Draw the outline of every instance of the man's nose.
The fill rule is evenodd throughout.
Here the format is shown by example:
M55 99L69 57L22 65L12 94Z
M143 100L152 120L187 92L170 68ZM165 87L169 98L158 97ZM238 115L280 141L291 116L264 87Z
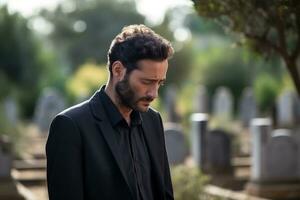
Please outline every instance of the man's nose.
M156 86L150 87L152 88L148 90L148 94L147 95L152 97L154 99L158 97L158 95L159 85L154 85Z

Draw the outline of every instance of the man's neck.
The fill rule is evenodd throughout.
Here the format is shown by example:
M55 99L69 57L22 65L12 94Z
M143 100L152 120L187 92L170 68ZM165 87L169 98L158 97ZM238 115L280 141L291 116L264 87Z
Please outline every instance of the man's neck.
M109 97L117 108L128 124L129 126L130 122L130 115L132 111L132 109L125 106L121 103L119 98L111 84L107 84L104 91Z

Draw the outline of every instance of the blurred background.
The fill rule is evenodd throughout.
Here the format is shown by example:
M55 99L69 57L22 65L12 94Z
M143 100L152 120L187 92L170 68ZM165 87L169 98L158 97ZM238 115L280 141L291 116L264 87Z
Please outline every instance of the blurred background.
M273 0L261 2L228 0L220 2L212 0L109 0L0 0L0 199L29 199L43 200L47 198L44 149L50 122L57 113L70 106L88 99L101 85L106 83L108 75L106 64L107 51L112 40L124 26L132 24L145 24L172 42L176 53L170 61L166 85L160 89L160 98L153 103L153 107L161 112L165 127L166 144L172 171L175 196L177 200L212 199L241 199L245 198L270 199L300 199L300 137L298 131L298 125L300 121L300 102L298 96L300 89L299 71L300 63L300 3L294 0L278 1Z

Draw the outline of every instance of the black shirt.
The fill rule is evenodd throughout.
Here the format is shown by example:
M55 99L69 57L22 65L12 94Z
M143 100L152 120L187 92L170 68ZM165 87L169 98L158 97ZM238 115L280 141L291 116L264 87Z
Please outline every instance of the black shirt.
M109 97L105 92L103 87L100 93L100 97L105 109L105 111L112 126L115 130L117 131L111 134L116 134L117 142L121 152L122 156L122 167L126 173L127 179L131 188L135 195L137 200L153 200L152 186L151 175L151 164L149 156L147 147L145 143L144 137L144 133L142 127L142 120L139 112L133 110L130 115L131 121L130 126L126 121L121 114Z

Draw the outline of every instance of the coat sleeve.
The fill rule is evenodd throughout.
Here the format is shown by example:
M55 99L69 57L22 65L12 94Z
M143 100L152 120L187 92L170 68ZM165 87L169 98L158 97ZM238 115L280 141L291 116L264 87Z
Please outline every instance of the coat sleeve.
M163 136L164 145L163 143L164 153L164 176L165 194L166 200L174 200L173 191L172 183L171 178L169 165L167 156L165 144L165 140ZM159 114L159 118L161 126L164 132L162 120L160 115Z
M69 199L76 200L84 200L83 191L82 164L81 139L79 130L73 120L67 116L63 115L58 115L52 122L49 133L46 146L47 166L47 180L48 188L49 200L65 200Z

